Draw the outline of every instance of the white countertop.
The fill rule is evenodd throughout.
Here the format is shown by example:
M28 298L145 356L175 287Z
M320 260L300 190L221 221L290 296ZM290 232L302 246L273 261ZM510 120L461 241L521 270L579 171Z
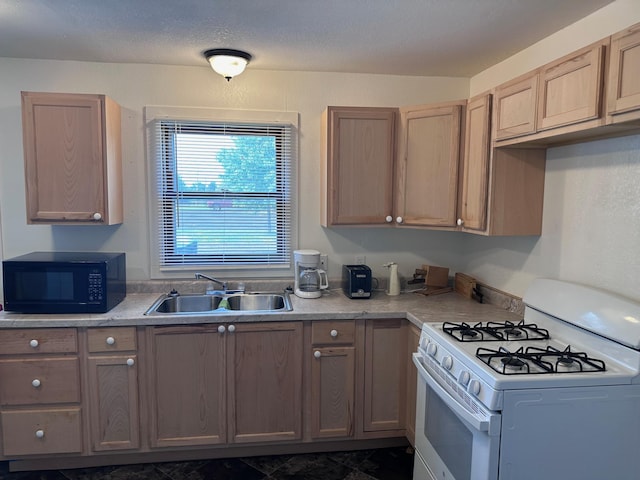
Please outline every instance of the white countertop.
M374 292L370 299L348 299L341 290L334 289L326 292L320 299L303 299L291 294L293 310L288 312L243 312L231 311L206 315L198 314L194 315L174 314L145 316L144 313L162 293L140 293L128 294L124 301L107 313L99 314L24 314L8 312L0 312L0 328L100 327L152 325L180 325L201 323L312 320L406 318L419 327L425 322L442 322L446 321L474 323L480 321L520 321L520 316L493 305L481 304L453 292L438 295L426 296L415 293L403 293L398 296L389 296L382 292Z

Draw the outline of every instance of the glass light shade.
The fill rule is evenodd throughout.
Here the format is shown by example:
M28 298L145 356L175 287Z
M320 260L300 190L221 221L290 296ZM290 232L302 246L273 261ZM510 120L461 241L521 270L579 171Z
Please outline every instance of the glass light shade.
M251 55L243 51L228 49L212 49L203 53L209 62L213 70L229 80L233 77L242 73L248 63L251 59Z

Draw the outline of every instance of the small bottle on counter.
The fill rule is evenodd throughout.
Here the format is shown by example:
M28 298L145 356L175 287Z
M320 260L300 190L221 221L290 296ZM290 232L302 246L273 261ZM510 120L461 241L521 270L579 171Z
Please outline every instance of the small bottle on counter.
M387 289L386 294L391 296L395 296L400 294L400 283L398 275L398 265L394 262L389 262L389 263L382 265L390 269Z

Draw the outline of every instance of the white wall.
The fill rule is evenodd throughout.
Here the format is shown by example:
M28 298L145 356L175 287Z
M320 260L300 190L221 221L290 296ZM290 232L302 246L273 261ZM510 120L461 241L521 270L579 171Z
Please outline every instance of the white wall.
M493 239L468 236L463 264L468 273L493 286L520 296L533 278L543 276L579 282L604 288L640 301L638 274L640 267L640 135L549 149L547 153L543 223L543 231L541 237ZM470 88L472 95L479 93L640 21L640 0L618 0L606 7L472 78Z
M259 71L249 68L244 74L228 83L203 63L203 67L187 67L69 62L0 58L0 199L5 258L39 249L126 251L129 279L149 279L148 227L144 148L143 107L149 105L193 106L261 110L299 111L300 125L299 192L299 247L317 249L330 255L330 276L339 277L342 263L354 263L356 254L364 252L376 275L387 275L382 263L396 260L405 276L424 262L459 267L457 252L464 239L461 234L410 230L362 228L322 229L319 224L320 210L319 200L320 116L327 105L400 106L460 99L468 96L469 80L461 78L432 78L345 74ZM108 94L122 106L125 220L121 226L26 226L20 102L20 90Z

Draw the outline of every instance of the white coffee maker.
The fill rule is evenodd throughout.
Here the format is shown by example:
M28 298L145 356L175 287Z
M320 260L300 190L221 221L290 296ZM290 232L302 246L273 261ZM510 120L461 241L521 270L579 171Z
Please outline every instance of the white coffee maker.
M322 290L328 289L328 281L326 272L320 268L320 252L313 250L296 250L294 253L294 269L295 273L294 290L295 295L302 298L319 298L322 294Z

